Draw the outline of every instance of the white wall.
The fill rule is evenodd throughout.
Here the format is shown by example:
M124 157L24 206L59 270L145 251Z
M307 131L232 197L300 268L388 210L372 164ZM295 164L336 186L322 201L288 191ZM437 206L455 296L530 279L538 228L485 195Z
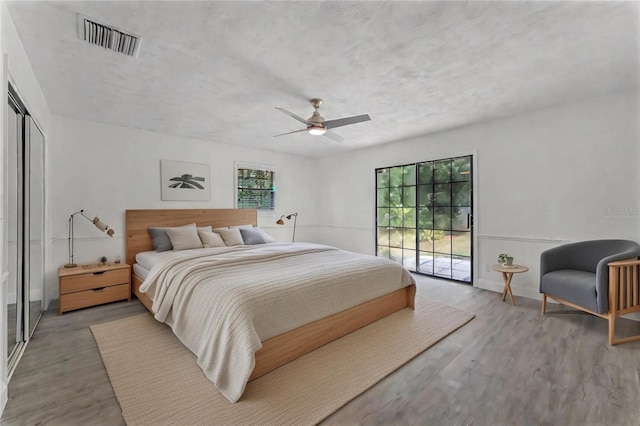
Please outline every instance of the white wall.
M3 60L7 60L6 67L2 66L2 104L0 108L2 120L2 154L6 153L7 134L5 128L7 115L7 81L11 81L25 105L42 130L46 138L49 127L50 112L46 100L33 71L14 24L4 1L0 3L0 35ZM0 413L5 406L7 399L7 321L7 290L3 281L3 287L0 293L0 339L2 343L0 347ZM0 164L0 176L2 176L2 205L0 219L2 230L2 247L0 251L0 271L6 272L7 251L6 230L5 212L6 194L4 190L6 183L5 158L3 154ZM45 257L49 251L45 249Z
M277 239L286 241L291 239L292 221L283 226L274 224L280 215L298 212L296 241L314 240L316 225L316 198L312 189L313 181L308 177L314 173L315 161L308 158L239 147L221 143L182 138L145 131L78 120L54 115L52 119L50 200L52 205L50 217L54 243L53 266L49 271L47 285L57 295L57 268L67 263L68 221L69 215L81 209L90 217L97 215L117 232L112 239L100 232L89 222L77 216L75 222L75 263L96 263L103 254L113 261L118 256L124 259L124 217L126 209L169 208L234 208L234 163L238 161L276 166L276 211L272 213L259 212L258 224ZM160 163L162 159L209 164L212 182L211 201L161 201L160 186Z
M476 187L475 222L478 241L474 251L478 265L475 275L476 286L502 291L503 286L499 274L487 270L487 266L496 262L498 253L505 252L513 254L516 263L528 265L531 271L513 278L513 293L538 298L539 252L563 242L600 238L624 238L639 241L638 215L611 215L611 211L640 208L640 192L637 186L640 176L640 143L638 93L614 95L551 108L359 151L320 160L318 171L325 179L320 199L322 213L319 217L319 241L355 251L373 254L375 245L375 213L374 168L474 153L477 162L475 172Z

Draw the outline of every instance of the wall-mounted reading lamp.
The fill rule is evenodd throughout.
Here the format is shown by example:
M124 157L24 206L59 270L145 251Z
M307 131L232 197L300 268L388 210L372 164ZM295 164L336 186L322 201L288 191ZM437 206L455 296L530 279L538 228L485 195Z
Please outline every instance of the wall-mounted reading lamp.
M280 225L284 225L285 223L283 219L285 218L290 221L293 216L294 220L293 235L292 242L295 242L295 234L298 212L287 215L283 215L277 220L276 224Z
M84 214L84 210L81 210L70 215L69 220L68 248L69 258L69 263L63 266L66 268L74 267L78 266L74 262L74 217L79 214L90 222L92 222L97 228L103 232L106 232L108 236L112 237L115 233L114 229L110 228L97 216L92 219Z

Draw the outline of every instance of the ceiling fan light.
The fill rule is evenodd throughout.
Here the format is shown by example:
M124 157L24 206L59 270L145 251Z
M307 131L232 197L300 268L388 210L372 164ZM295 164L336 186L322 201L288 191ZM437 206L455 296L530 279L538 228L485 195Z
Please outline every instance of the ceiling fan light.
M317 126L311 126L307 128L307 132L311 135L323 135L325 134L327 129L325 127Z

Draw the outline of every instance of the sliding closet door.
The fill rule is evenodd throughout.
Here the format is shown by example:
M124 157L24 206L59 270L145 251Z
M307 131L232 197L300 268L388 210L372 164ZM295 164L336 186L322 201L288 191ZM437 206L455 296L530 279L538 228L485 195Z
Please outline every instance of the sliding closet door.
M7 196L6 200L7 224L7 259L8 263L7 270L9 274L6 281L7 289L7 308L8 316L7 320L8 352L9 365L13 362L23 341L23 288L22 284L23 280L23 228L22 224L23 204L23 153L22 148L24 115L10 98L8 112L8 140L7 157L5 165L7 172Z
M43 134L38 128L14 90L10 87L8 101L8 136L5 166L6 172L6 195L4 199L7 214L6 218L7 252L7 268L9 275L7 280L8 342L8 361L9 373L14 369L21 353L21 349L31 336L44 308L44 156L45 142Z
M29 326L27 340L31 336L44 309L44 136L31 118L27 115L25 126L25 150L28 154L25 165L28 170L28 177L25 181L25 188L28 188L28 212L25 210L25 218L28 222L28 228L25 222L25 229L28 229L28 235L25 235L25 241L29 241L28 254L28 262L25 266L25 288L28 294L25 294L25 323Z

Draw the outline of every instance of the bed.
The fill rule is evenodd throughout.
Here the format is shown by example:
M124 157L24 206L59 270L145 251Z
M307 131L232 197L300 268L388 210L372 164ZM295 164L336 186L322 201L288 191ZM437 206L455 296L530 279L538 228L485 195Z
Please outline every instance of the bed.
M246 382L257 378L293 360L353 331L401 309L414 307L415 281L403 268L402 272L391 271L389 277L399 276L396 283L391 283L394 289L372 299L361 301L354 305L321 318L315 319L259 341L259 345L252 355L252 366L249 374L243 377L241 389L230 390L224 389L211 377L199 362L205 373L231 402L237 401L243 392ZM249 225L257 226L257 210L237 209L180 209L176 210L126 210L126 262L132 266L132 292L157 319L165 308L158 309L160 296L154 291L157 306L154 311L154 301L142 290L144 279L139 275L147 275L136 263L136 255L153 251L152 241L148 231L148 227L170 227L193 223L202 226L210 225L215 228ZM222 248L214 256L197 252L185 256L192 265L209 262L220 262L222 257L232 259L242 252L242 256L250 255L257 262L267 257L267 252L279 253L276 257L290 259L287 268L302 265L312 257L317 257L337 260L347 253L337 249L305 243L288 244L275 243L252 247ZM163 267L169 272L171 261L154 271L150 280L162 286ZM182 335L170 324L181 341L198 356ZM382 259L366 256L366 262L372 262L393 264ZM366 275L358 276L357 281L361 287L365 285ZM252 261L243 260L245 267L258 268ZM200 315L199 311L194 310L184 317ZM232 271L231 263L219 267ZM301 301L301 307L310 302ZM394 266L384 264L385 268ZM350 278L354 283L357 278Z

